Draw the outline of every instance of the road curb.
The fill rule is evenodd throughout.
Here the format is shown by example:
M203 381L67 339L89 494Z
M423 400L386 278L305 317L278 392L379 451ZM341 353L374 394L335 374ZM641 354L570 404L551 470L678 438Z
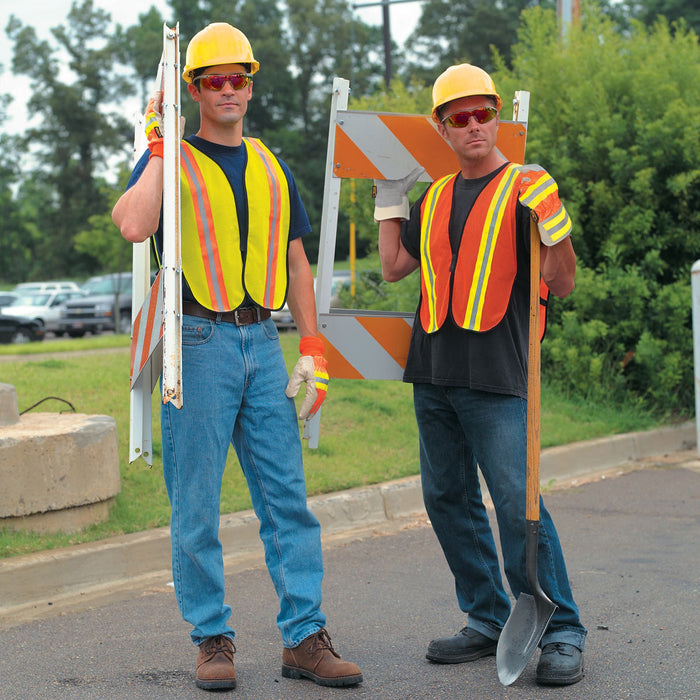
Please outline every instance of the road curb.
M42 609L79 597L88 598L121 588L132 588L138 583L160 579L162 583L170 580L170 552L169 529L165 527L145 532L111 538L97 542L0 560L0 626L8 626L37 616ZM542 450L541 479L543 488L561 488L596 476L612 469L643 468L643 459L693 448L696 442L695 422L688 422L678 426L651 431L631 433ZM417 476L381 484L310 498L308 504L321 523L324 538L389 524L402 519L425 514L419 480ZM252 510L221 516L220 533L227 565L261 556L262 548L258 533L258 521Z

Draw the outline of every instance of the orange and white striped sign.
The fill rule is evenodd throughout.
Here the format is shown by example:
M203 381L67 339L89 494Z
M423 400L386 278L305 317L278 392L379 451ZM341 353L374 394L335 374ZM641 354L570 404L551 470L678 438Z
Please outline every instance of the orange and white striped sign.
M429 182L459 170L455 154L439 133L436 125L429 116L356 111L338 111L336 120L333 174L340 178L400 179L419 166L423 166L427 172L420 179ZM524 163L526 127L522 122L499 121L497 147L507 160L520 164Z
M420 165L426 169L420 180L428 182L457 171L459 166L454 152L438 132L436 124L426 115L385 113L332 109L329 154L332 172L326 174L326 187L338 204L339 190L332 182L344 178L379 179L401 179ZM324 339L330 378L381 379L402 379L407 357L414 315L396 312L330 309L328 289L317 290L319 332ZM525 155L526 123L517 121L499 121L497 147L509 161L523 164ZM331 280L320 272L327 265L332 267L334 250L319 250L319 279ZM323 242L334 249L337 221L331 219Z
M130 371L131 387L133 388L157 347L162 342L163 334L163 293L162 272L159 272L138 313L133 325L131 341L131 358ZM149 386L149 393L154 388ZM160 376L160 367L158 373Z
M390 379L401 380L407 358L414 314L396 314L392 312L371 311L337 312L319 315L319 332L324 342L329 374L330 378L371 379Z

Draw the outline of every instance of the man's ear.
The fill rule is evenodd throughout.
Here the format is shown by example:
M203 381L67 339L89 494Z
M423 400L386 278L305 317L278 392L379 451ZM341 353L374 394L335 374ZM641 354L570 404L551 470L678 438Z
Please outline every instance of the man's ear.
M200 93L197 87L194 83L188 83L187 86L188 91L194 102L198 102L199 100Z

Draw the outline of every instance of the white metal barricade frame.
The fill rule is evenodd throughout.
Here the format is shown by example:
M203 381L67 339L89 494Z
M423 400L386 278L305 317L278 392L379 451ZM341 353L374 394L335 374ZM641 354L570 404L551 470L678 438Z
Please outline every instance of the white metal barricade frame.
M162 401L181 409L183 403L181 355L181 308L180 189L180 124L181 102L180 79L179 24L172 29L163 24L163 53L156 81L156 90L163 90L162 110L164 147L163 206L163 243L162 268L150 289L149 242L135 244L133 251L132 314L131 370L130 463L141 457L152 466L152 392L159 378L162 374ZM142 120L137 120L135 140L135 158L139 158L145 146Z
M345 178L400 179L420 165L427 171L419 180L428 182L459 169L458 160L428 115L348 111L349 80L335 77L332 90L316 289L318 331L324 340L330 377L401 380L405 364L414 314L410 313L366 310L331 309L332 282L338 221L341 181ZM497 146L508 160L523 164L529 111L529 92L517 91L513 101L513 121L500 121ZM309 447L317 447L320 429L320 411L305 426L304 436L309 440Z

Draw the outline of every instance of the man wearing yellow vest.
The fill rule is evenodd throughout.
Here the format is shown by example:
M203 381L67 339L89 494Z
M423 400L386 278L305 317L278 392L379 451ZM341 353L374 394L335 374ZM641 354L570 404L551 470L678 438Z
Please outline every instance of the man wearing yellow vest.
M421 168L400 181L376 181L375 219L379 222L379 248L384 279L395 282L420 267L421 294L403 380L414 384L414 403L419 432L422 487L427 512L455 579L458 604L469 619L460 633L430 641L426 657L435 663L461 663L496 654L498 639L511 608L502 582L495 543L481 495L478 474L480 468L494 502L506 575L514 597L529 591L525 566L526 418L529 312L529 217L536 217L541 238L541 279L555 295L565 297L573 290L576 262L570 236L571 224L553 179L540 166L510 164L495 147L501 100L489 75L477 67L463 63L449 68L434 82L432 115L439 131L456 153L461 172L435 181L409 210L407 195L421 173ZM583 676L583 651L586 634L574 602L556 529L548 512L541 506L537 577L546 594L558 607L544 634L536 678L541 685L565 685L578 682Z
M176 596L182 617L192 625L191 639L197 646L196 685L209 691L236 687L234 632L228 621L232 609L224 602L225 586L221 544L218 534L221 483L230 443L234 444L260 525L267 566L280 601L277 623L283 640L282 675L288 678L308 678L323 686L352 686L363 681L359 667L339 657L325 628L326 619L321 610L322 557L319 522L307 507L300 437L293 397L304 383L307 391L298 418L314 415L324 398L328 381L323 344L317 333L313 278L301 239L311 229L290 169L257 139L243 138L243 120L252 96L252 76L259 68L246 35L227 23L212 23L193 37L188 46L183 76L191 97L200 107L200 131L181 142L181 205L183 292L182 348L183 406L179 411L169 403L162 406L161 419L164 477L171 504L172 564ZM158 261L162 248L163 143L159 120L161 94L149 103L145 122L150 147L133 170L128 188L113 209L113 219L126 239L135 243L152 237ZM300 334L300 358L289 379L270 309L281 309L287 299Z

